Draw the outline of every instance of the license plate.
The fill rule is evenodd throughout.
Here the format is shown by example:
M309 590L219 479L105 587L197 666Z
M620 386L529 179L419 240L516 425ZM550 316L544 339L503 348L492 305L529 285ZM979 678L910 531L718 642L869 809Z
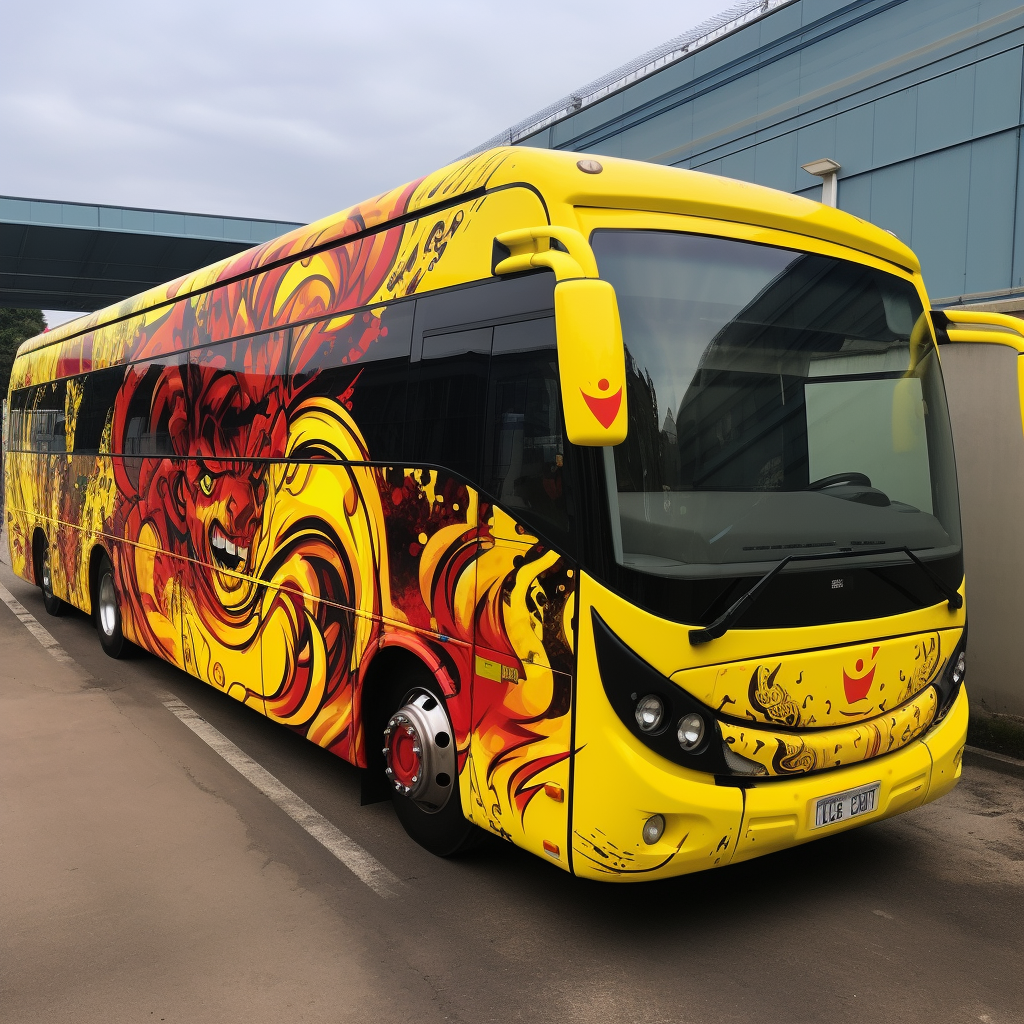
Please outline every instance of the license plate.
M875 782L855 789L817 799L812 828L821 828L840 823L877 809L881 782Z

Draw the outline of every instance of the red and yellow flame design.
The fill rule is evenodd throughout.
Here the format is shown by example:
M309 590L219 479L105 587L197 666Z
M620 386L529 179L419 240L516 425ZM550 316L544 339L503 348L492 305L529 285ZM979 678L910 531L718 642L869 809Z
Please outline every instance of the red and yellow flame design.
M485 183L503 157L488 154L374 199L325 225L315 225L167 286L159 304L152 295L123 303L118 324L98 326L19 360L14 387L143 359L159 366L148 410L150 430L160 423L171 437L172 452L126 457L13 455L8 474L15 570L31 580L34 524L45 519L70 526L50 533L56 592L81 608L89 607L88 556L97 543L109 550L121 586L125 635L187 671L357 764L365 764L367 741L360 715L363 684L376 655L399 645L427 664L447 696L458 745L465 807L479 823L520 840L539 774L569 757L574 569L466 483L439 470L376 465L351 409L360 360L386 332L381 319L393 298L488 275L494 225L519 209L524 223L537 218L535 195L512 189L373 233L373 226ZM102 446L123 433L146 370L127 369ZM349 389L326 395L316 385L319 365L353 366ZM74 380L67 401L71 436L83 393ZM474 671L477 661L506 666L495 681Z

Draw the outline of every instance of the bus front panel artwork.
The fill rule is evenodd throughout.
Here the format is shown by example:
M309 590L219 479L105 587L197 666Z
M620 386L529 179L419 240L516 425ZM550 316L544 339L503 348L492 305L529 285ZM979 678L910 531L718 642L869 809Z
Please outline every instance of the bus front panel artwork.
M955 471L938 356L916 258L892 236L815 203L702 175L609 159L585 174L570 154L495 150L24 344L11 375L7 525L14 571L41 587L48 612L71 605L93 615L105 650L116 657L133 642L362 768L366 798L388 795L413 838L443 856L466 848L485 829L578 874L619 881L663 877L743 859L901 811L942 795L958 779L965 732L963 572Z

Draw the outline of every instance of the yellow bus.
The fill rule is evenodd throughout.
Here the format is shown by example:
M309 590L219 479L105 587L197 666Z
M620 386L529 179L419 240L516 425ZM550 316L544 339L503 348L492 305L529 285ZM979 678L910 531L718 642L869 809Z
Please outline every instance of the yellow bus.
M102 648L116 658L136 644L360 767L366 801L389 796L410 836L438 855L457 854L487 830L583 877L622 881L656 879L735 862L908 810L947 792L959 778L967 721L963 568L955 468L936 339L916 256L893 236L855 218L795 196L704 174L603 157L506 147L488 152L23 344L12 370L6 518L13 569L38 586L52 615L70 605L94 616Z

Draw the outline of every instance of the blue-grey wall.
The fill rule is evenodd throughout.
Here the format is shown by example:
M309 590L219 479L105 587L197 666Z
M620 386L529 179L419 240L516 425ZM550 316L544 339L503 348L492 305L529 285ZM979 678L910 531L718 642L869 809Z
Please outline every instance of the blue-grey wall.
M636 158L725 175L819 198L820 186L799 165L826 156L840 162L839 206L892 231L913 247L921 259L933 299L1024 288L1024 201L1021 145L1024 6L999 0L799 0L532 136L521 144Z

